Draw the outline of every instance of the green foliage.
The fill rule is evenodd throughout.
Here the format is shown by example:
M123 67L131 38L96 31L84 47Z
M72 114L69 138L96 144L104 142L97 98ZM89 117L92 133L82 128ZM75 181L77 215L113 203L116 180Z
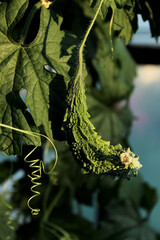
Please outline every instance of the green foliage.
M123 201L125 201L125 199L127 199L131 200L134 205L138 206L140 205L143 193L143 185L142 180L140 176L137 176L139 177L133 179L130 183L124 180L122 181L120 185L118 194L120 199ZM134 195L133 193L134 191Z
M113 106L114 107L110 108L107 106L103 104L105 103L100 101L97 98L90 95L88 95L87 98L87 102L89 109L89 113L92 115L91 120L96 127L97 132L102 136L104 140L111 139L111 144L116 144L120 143L125 146L127 146L127 141L126 141L129 135L131 125L133 118L132 114L127 104L121 107L121 104Z
M157 201L157 192L139 177L129 181L123 181L117 182L108 176L99 177L91 174L84 175L73 157L66 144L61 140L66 140L63 125L68 89L75 76L78 63L78 47L88 25L98 7L100 1L94 0L69 0L55 1L47 10L40 2L23 0L12 0L8 1L0 1L0 123L1 123L22 129L41 133L62 142L55 141L59 155L59 160L55 172L48 176L42 174L42 184L39 189L41 195L32 202L33 206L40 208L41 212L36 218L30 216L30 212L27 206L27 201L31 196L28 165L24 163L24 157L33 149L33 145L40 146L34 155L33 159L42 158L44 139L17 133L16 131L0 127L0 150L9 155L17 155L17 159L13 163L12 175L22 168L25 174L22 178L13 182L14 189L10 195L9 203L18 211L14 216L13 225L18 224L12 229L8 222L11 211L0 196L0 239L23 240L57 239L64 240L119 240L130 239L134 240L143 239L155 240L160 238L159 234L154 231L148 224L151 212ZM86 107L91 115L91 121L95 126L98 133L106 140L110 140L112 144L121 143L125 148L129 148L128 139L133 118L133 116L129 108L128 100L133 90L135 73L135 64L123 42L128 43L137 29L137 13L141 14L144 20L149 20L152 34L155 37L159 35L159 17L157 4L152 1L126 0L104 0L101 10L86 44L83 54L85 62L83 66L83 77L86 87L86 94L83 99L87 101ZM10 174L10 159L0 165L0 183L4 182ZM93 213L92 222L86 219L89 214L85 214L84 206ZM45 167L50 169L53 165L53 161ZM142 209L145 213L145 217L141 215ZM125 40L122 42L117 36ZM113 22L111 25L111 17L113 17ZM87 132L84 137L89 137ZM87 139L84 143L88 146ZM22 95L26 92L26 96Z
M115 0L115 2L117 6L117 7L122 8L126 5L128 6L132 6L132 0Z
M51 222L47 222L41 226L41 231L39 236L39 240L47 239L51 239L68 240L79 240L79 238L75 235L74 234L70 234L67 232L61 227L55 224L49 223Z
M0 239L5 239L9 240L10 239L14 239L15 235L15 221L11 218L10 214L12 209L10 209L11 207L7 201L5 200L3 195L1 193L0 195L0 227L1 225L0 230Z
M113 9L117 8L116 7L115 1L113 0L108 0L110 1L105 0L102 5L102 7L99 14L100 14L100 15L104 20L108 12L108 8L111 7ZM99 5L99 1L90 0L90 4L92 8L93 6L96 10L98 5Z
M1 45L0 49L1 53L0 66L0 79L1 77L0 88L1 93L0 102L1 106L0 121L11 126L17 127L21 129L35 131L35 127L43 127L46 134L52 139L51 124L48 113L50 106L50 95L52 90L50 86L53 79L53 75L49 73L44 69L45 65L49 65L55 69L57 73L69 79L68 73L70 68L67 63L70 58L70 54L66 51L70 52L69 47L71 43L72 37L59 29L63 19L56 14L42 7L40 17L40 24L37 36L34 41L26 45L22 41L23 37L19 41L19 43L15 42L13 38L12 31L15 24L25 12L27 5L26 0L22 6L18 1L14 1L14 6L11 2L3 4L0 10L1 19L0 30L0 41ZM2 133L0 140L1 150L6 152L8 154L15 154L20 153L20 147L19 134L12 131L1 129ZM40 145L40 139L38 140L34 137L25 137L23 134L22 139L28 144ZM27 89L27 94L25 104L22 101L19 95L20 89ZM12 5L12 15L10 9ZM27 108L29 108L30 113L28 113ZM63 39L65 43L63 45Z
M109 10L109 8L111 8L114 15L113 16L113 29L118 33L119 37L125 39L125 43L128 44L137 29L137 14L135 11L136 6L136 2L135 0L131 1L132 0L127 1L125 0L121 1L115 0L105 0L103 4L100 12L100 16L104 19L105 19ZM97 7L99 3L99 1L95 1L91 0L91 7L97 9Z
M119 239L123 240L127 238L128 239L157 239L157 233L153 229L148 226L150 210L145 203L148 199L151 206L155 199L155 194L146 197L150 188L152 192L156 191L144 182L143 184L141 177L136 177L138 178L133 179L131 183L124 180L119 185L116 197L113 202L113 196L111 201L106 207L105 202L100 201L101 205L103 211L105 211L108 218L104 218L101 224L101 230L99 234L99 239L112 239L116 240ZM144 186L147 185L148 189ZM143 207L143 212L142 210Z
M116 39L113 43L114 51L113 59L111 62L112 56L110 44L111 43L105 44L108 39L104 36L104 32L100 31L97 27L95 30L98 41L97 51L95 55L91 60L98 77L97 81L98 81L100 85L100 89L93 88L92 94L101 101L105 102L107 104L112 104L123 99L125 99L129 96L133 89L133 79L135 75L135 64L126 49L124 45L120 40ZM103 30L107 27L105 23L104 27L103 24L101 27ZM128 72L128 67L132 71Z
M25 222L21 223L17 231L18 239L28 240L29 239L43 239L47 240L54 239L63 239L67 240L74 239L85 240L90 239L97 240L124 239L128 237L132 239L157 239L155 231L148 224L149 219L148 210L144 203L146 198L148 206L152 206L155 198L154 194L150 195L149 190L153 192L156 191L150 187L146 188L146 183L143 183L141 177L135 178L130 182L125 180L119 182L115 182L109 177L105 177L101 179L93 175L83 175L80 171L79 167L72 157L66 146L59 143L58 148L60 155L56 171L57 173L57 184L53 179L53 175L43 179L43 185L41 191L41 199L36 199L34 204L38 205L43 211L36 219L32 218L29 223ZM16 190L13 195L12 199L14 206L20 208L21 215L23 212L23 219L27 219L29 212L25 205L30 192L26 190L26 177L25 177L15 184ZM94 210L93 203L94 205L93 196L96 190L99 207L97 214L100 225L98 229L94 228L92 223L87 220L83 217L82 207L84 206L92 207ZM73 206L73 199L77 201L78 208L76 214ZM140 214L142 206L146 212L146 216ZM20 165L17 161L13 165ZM19 163L22 162L22 159L18 159ZM23 166L26 172L25 166Z
M158 197L156 189L152 188L146 183L143 184L143 189L144 193L143 194L143 198L141 199L141 203L142 207L146 209L148 212L149 213L151 212L158 200Z
M129 148L125 149L119 144L115 146L111 145L109 141L105 142L101 138L94 130L95 128L89 119L89 115L87 110L85 90L84 82L83 69L83 53L85 44L87 39L101 9L104 2L105 1L101 0L99 4L93 19L90 24L80 46L78 53L78 65L75 77L69 84L66 103L66 113L64 119L64 128L67 140L69 147L73 154L75 158L81 166L85 173L91 172L97 174L106 174L118 177L126 178L130 178L137 175L139 168L143 166L138 162L138 156L131 152ZM122 156L125 156L125 160L127 157L127 165L123 160Z
M144 21L148 20L150 25L151 32L153 37L157 38L160 34L159 23L160 25L160 17L158 12L159 6L159 2L154 1L150 0L141 1L137 0L138 4L138 10L140 14L141 14Z
M117 9L115 10L114 23L113 27L115 31L119 31L119 37L125 39L125 44L128 44L135 32L136 32L137 28L137 14L135 14L135 1L133 1L132 5L128 8L129 7L125 7L121 9Z
M101 233L99 239L100 240L104 239L123 240L127 238L128 239L132 239L136 240L141 239L155 240L157 239L156 234L156 232L148 226L147 220L140 217L139 212L136 211L134 207L130 202L126 202L119 205L114 205L111 207L110 205L109 213L111 216L112 220L103 223Z

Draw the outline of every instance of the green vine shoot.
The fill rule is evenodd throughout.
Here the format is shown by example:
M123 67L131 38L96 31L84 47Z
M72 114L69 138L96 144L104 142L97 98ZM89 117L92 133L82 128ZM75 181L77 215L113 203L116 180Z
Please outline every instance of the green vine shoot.
M137 175L139 169L143 166L138 162L139 157L129 150L131 148L125 149L119 144L115 146L110 145L109 141L107 142L103 141L99 135L94 131L95 127L93 125L89 120L89 113L87 112L87 108L85 90L83 74L83 53L84 47L90 32L95 22L103 4L103 0L101 0L99 5L86 33L80 46L78 54L78 65L77 72L75 78L71 82L68 90L67 103L67 108L64 123L64 127L66 134L68 143L74 157L84 170L85 173L90 172L97 174L107 174L116 177L128 178L129 179L133 176ZM111 36L111 28L113 21L114 14L112 14L110 29L110 38ZM111 43L111 49L113 52L113 47Z

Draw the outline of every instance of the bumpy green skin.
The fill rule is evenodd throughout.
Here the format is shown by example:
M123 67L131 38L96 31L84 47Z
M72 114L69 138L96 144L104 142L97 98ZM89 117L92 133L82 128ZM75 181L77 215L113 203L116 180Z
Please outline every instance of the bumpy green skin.
M111 145L110 146L110 142L104 142L101 138L94 130L95 129L93 125L89 119L90 116L87 110L85 91L82 81L77 81L77 84L71 83L68 90L67 107L66 114L64 120L64 127L66 135L67 141L72 152L74 157L81 166L86 173L89 172L97 174L106 174L123 178L129 178L138 174L138 168L134 168L132 164L126 168L125 164L121 163L120 154L127 151L132 158L136 157L134 153L129 150L123 149L121 145L119 144L115 146Z

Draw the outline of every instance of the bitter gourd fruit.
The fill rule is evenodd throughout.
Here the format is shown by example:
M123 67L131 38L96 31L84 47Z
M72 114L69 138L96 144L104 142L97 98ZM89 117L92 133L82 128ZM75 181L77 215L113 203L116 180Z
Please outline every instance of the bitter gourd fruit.
M85 85L83 77L83 52L84 46L90 31L95 21L101 7L103 0L101 0L99 7L92 21L80 46L79 51L79 62L75 78L71 79L68 88L68 92L66 102L66 112L63 124L67 140L69 147L72 152L74 157L78 161L85 173L89 172L97 174L106 174L122 178L129 178L133 176L137 175L139 169L142 165L138 161L139 157L134 154L129 148L125 149L119 144L115 146L111 145L109 141L103 141L99 135L95 132L95 128L89 119L90 116L87 110L86 98L85 89Z

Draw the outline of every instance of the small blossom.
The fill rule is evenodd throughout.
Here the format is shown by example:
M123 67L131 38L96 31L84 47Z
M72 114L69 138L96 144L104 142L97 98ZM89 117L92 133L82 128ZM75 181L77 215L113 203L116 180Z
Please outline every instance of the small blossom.
M120 154L120 159L123 164L125 164L125 165L128 169L128 165L132 162L132 157L128 154L130 153L125 152Z
M139 161L139 157L135 157L131 156L128 152L125 152L120 154L120 159L123 164L124 164L126 169L128 169L129 166L131 169L135 169L139 170L142 166Z
M49 8L49 6L53 3L47 0L41 0L42 4L43 5L47 8Z
M140 158L136 157L138 158L133 158L131 164L131 168L135 168L138 169L142 167L142 163L141 165L140 162L137 160Z

